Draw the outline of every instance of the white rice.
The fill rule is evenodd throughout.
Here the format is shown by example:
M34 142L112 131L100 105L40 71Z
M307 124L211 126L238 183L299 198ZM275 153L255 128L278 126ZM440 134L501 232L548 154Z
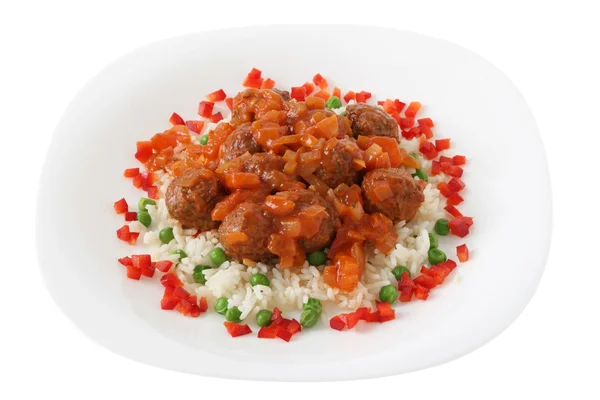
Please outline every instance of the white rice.
M225 296L229 299L229 307L236 306L242 311L241 319L254 314L260 309L278 307L285 311L300 310L309 297L334 304L341 309L355 309L363 306L374 307L381 286L397 283L391 271L398 265L407 266L413 275L418 275L421 266L426 264L429 245L428 231L432 231L436 220L445 216L446 201L436 187L438 182L448 179L442 174L431 176L431 162L421 158L422 168L430 179L424 191L425 198L414 219L408 223L400 222L395 227L398 237L395 249L386 255L367 247L367 264L361 281L353 292L345 293L325 285L322 276L323 267L310 266L307 261L300 269L295 270L272 268L259 262L254 268L232 261L227 261L217 268L203 271L207 281L204 285L196 283L193 278L194 266L201 264L212 265L209 254L214 247L221 247L217 230L202 233L196 236L196 230L185 229L168 214L164 198L166 190L172 179L170 175L158 172L160 198L155 206L146 206L153 220L149 229L137 221L132 223L131 230L142 232L144 245L148 247L153 260L170 260L174 262L173 270L184 284L186 290L200 297L206 297L211 307L217 298ZM258 272L265 274L270 280L270 287L262 286L252 287L249 282L251 275ZM168 244L161 244L158 233L164 227L172 227L175 239ZM419 139L408 140L403 140L401 146L409 152L418 152ZM178 256L171 254L174 250L182 250L189 256L177 262ZM344 107L334 111L341 113ZM206 127L212 129L215 125Z

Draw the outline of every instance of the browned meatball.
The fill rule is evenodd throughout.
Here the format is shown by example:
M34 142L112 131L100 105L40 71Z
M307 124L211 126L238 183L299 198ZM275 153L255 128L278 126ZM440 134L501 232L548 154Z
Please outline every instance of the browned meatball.
M265 114L270 111L283 111L286 103L279 94L271 90L249 88L237 94L234 98L232 104L231 124L238 125L248 122L252 122L259 119Z
M403 220L408 221L412 220L424 199L423 191L410 174L403 169L395 168L384 168L371 171L366 174L363 180L362 185L366 210L371 213L378 212L383 214L389 218L395 223ZM386 194L385 186L380 189L380 185L386 185L387 184L391 190L391 194Z
M399 131L397 122L381 108L361 103L346 106L346 115L350 120L352 124L352 130L355 137L360 135L367 136L382 136L391 137L399 140Z
M341 184L345 184L351 186L355 183L359 183L362 173L354 169L353 160L356 158L361 159L360 150L352 138L344 138L339 140L333 149L324 148L321 162L321 166L316 170L314 174L323 181L331 188L335 188Z
M204 231L216 228L219 223L211 220L211 213L216 203L220 201L224 194L220 186L218 178L211 170L201 167L196 169L190 169L186 171L181 175L173 180L167 189L165 197L167 208L171 217L177 220L186 228L194 228Z
M271 190L276 188L284 175L282 171L285 161L279 156L269 153L256 153L245 160L242 165L243 171L257 174L261 179Z
M309 218L310 222L318 223L320 219L320 226L315 229L316 233L307 237L301 238L297 241L305 252L310 252L322 249L330 245L340 224L338 215L334 207L321 196L317 193L311 190L299 190L295 191L288 191L280 192L277 194L287 197L295 203L294 209L291 215L296 216L302 215L305 210L312 206L320 206L325 208L326 215L322 214L323 218L319 217ZM302 234L306 237L306 231Z
M270 263L276 259L276 256L267 250L268 239L272 231L272 219L269 215L265 213L264 207L258 204L246 202L240 204L231 212L226 216L219 228L220 241L223 246L226 253L231 259L241 262L245 259L249 259L257 262ZM232 233L244 233L245 235L234 234Z
M247 153L253 154L262 151L261 147L254 139L251 129L251 123L245 123L238 126L227 138L221 146L219 150L219 157L223 160L228 161Z

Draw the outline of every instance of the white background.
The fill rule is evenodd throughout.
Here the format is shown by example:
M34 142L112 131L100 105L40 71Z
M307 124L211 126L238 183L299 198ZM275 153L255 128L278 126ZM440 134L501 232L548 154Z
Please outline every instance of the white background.
M600 268L598 200L598 174L600 65L596 38L600 33L594 1L396 1L342 2L322 1L153 1L133 2L106 0L99 2L51 0L43 1L2 2L0 6L0 108L3 122L0 134L0 161L6 182L0 200L6 211L0 233L3 256L0 260L0 399L45 398L79 399L84 398L257 398L273 397L291 399L312 397L421 399L446 397L468 399L523 398L557 395L568 398L599 399L600 313ZM41 281L33 246L34 214L39 174L51 134L67 104L88 79L118 57L142 45L181 34L218 28L273 23L357 23L409 30L449 40L481 54L505 72L521 91L537 120L548 157L553 190L554 217L553 242L545 275L531 303L515 323L489 344L464 357L444 365L402 376L367 381L313 384L246 382L202 378L145 366L109 352L82 335L52 302ZM527 154L523 154L521 179L536 180L527 172ZM498 256L512 263L510 249Z

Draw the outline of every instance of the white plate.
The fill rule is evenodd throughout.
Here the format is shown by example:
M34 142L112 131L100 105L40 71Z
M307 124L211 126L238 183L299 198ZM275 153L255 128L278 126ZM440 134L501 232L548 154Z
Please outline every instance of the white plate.
M80 329L99 343L117 353L155 366L209 376L264 380L345 380L398 374L447 362L478 348L507 328L528 303L541 277L548 251L551 226L551 196L544 152L534 120L523 98L507 77L483 58L448 42L401 31L350 26L271 26L218 31L175 38L150 45L119 59L90 81L72 102L56 130L44 167L38 206L37 246L39 262L51 296ZM338 332L323 326L295 336L289 344L279 340L258 340L254 335L232 339L224 330L221 316L209 312L196 320L160 310L161 287L157 280L130 281L115 258L131 253L132 248L116 240L115 231L122 223L122 216L113 215L112 203L123 196L133 201L141 195L122 174L124 168L138 166L133 158L135 143L167 128L169 114L175 110L188 119L194 118L198 101L206 94L222 87L230 94L241 89L241 80L252 67L257 67L283 87L302 84L318 71L341 89L368 90L380 99L395 96L405 101L420 100L425 106L420 115L434 118L436 135L451 138L459 153L468 155L466 202L460 208L477 222L467 240L473 259L459 268L460 282L450 282L432 292L430 299L397 306L397 320L383 324L363 324L352 331ZM452 255L458 240L449 240L442 245Z

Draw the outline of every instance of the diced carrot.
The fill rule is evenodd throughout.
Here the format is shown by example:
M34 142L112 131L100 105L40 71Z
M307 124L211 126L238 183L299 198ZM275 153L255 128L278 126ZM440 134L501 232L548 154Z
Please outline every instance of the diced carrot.
M233 98L226 98L225 101L226 104L229 109L232 110L233 108Z
M457 256L460 262L463 263L469 260L469 251L465 243L461 245L457 246Z
M317 96L318 92L315 96L311 96L307 97L305 101L306 105L309 109L324 109L325 105L326 99L322 98L323 97Z
M325 101L330 98L330 93L327 91L323 89L314 94L314 98L315 97L325 100Z
M227 242L233 244L243 243L248 241L249 238L246 233L242 232L232 232L228 234L227 235Z
M405 111L405 116L408 118L414 118L421 107L421 103L419 102L411 102Z
M332 96L339 97L337 98L341 98L341 90L337 87L335 87L332 92Z
M225 175L225 186L231 190L240 189L255 189L259 187L261 183L260 178L257 174L252 173L240 172Z

